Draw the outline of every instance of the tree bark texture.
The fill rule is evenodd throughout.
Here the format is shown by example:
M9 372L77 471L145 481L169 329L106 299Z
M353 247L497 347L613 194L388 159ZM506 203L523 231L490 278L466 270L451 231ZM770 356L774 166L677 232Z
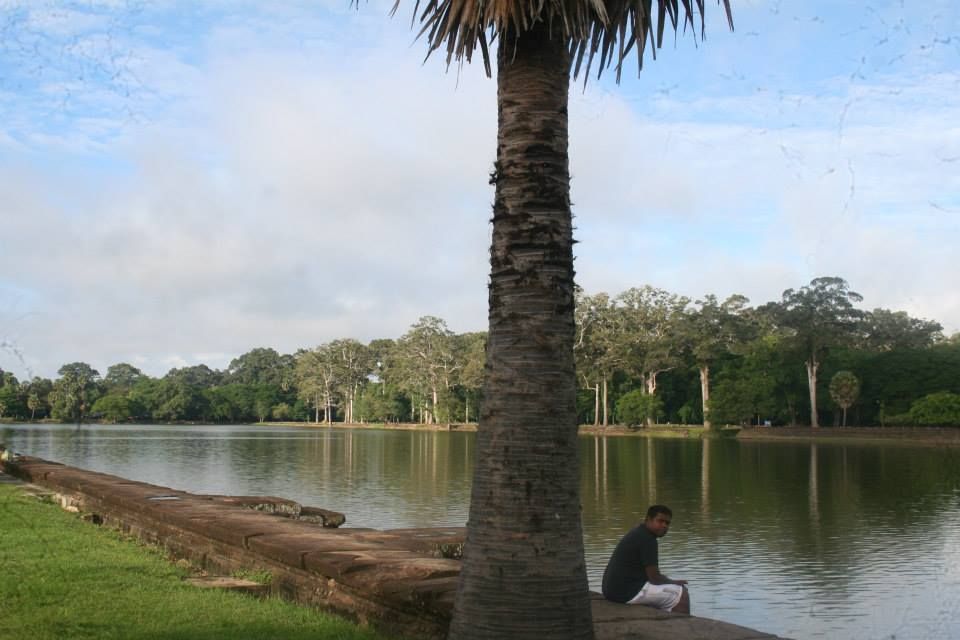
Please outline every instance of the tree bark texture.
M703 416L703 424L706 429L712 429L712 421L710 420L709 401L710 394L709 369L709 365L702 365L699 369L701 387Z
M595 426L599 425L600 419L599 409L600 409L600 395L599 383L595 383L594 388L595 401L594 412L594 418L593 425Z
M657 384L656 378L658 372L651 372L643 376L647 395L651 396L655 396ZM652 427L655 421L654 417L651 413L646 420L647 427Z
M608 416L608 409L609 405L608 396L608 382L606 378L604 378L603 383L603 413L602 424L604 428L609 425Z
M477 453L463 565L450 631L452 639L496 639L593 638L581 526L574 356L574 307L571 210L569 196L567 109L570 57L561 37L550 38L547 27L540 22L518 37L510 29L501 34L498 55L498 100L499 124L489 299L489 325L483 400L477 437Z
M810 403L811 405L811 428L819 428L817 405L817 373L819 364L814 357L805 362L807 371Z

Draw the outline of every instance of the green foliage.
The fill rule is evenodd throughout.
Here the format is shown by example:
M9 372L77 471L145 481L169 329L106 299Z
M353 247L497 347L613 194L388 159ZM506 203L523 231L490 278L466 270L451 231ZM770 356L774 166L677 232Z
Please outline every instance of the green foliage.
M0 418L16 416L22 416L25 412L26 406L23 401L17 385L10 384L0 387Z
M698 410L692 405L688 403L680 407L677 412L678 416L680 419L680 423L685 425L693 421L694 416L698 415Z
M786 344L791 344L805 363L809 379L815 378L820 364L832 348L847 346L855 342L864 313L853 305L863 299L859 294L850 290L847 282L841 278L833 277L814 278L809 284L797 290L789 289L783 292L781 303L768 305L766 309L776 326L785 331ZM810 424L818 427L817 386L810 381L809 390L812 401Z
M271 572L262 570L257 570L239 569L241 570L234 571L232 575L236 578L253 582L264 585L272 584L274 576Z
M654 419L662 415L662 403L657 396L646 394L642 389L636 389L620 397L616 404L616 414L618 422L632 426L641 424L649 419Z
M914 424L929 426L960 426L960 395L948 392L940 392L925 396L912 404L909 414Z
M104 420L110 422L121 422L129 420L133 417L131 409L131 403L128 398L119 394L114 393L99 397L91 409L91 413L95 416L99 416Z
M228 382L249 385L265 384L280 387L292 380L293 361L291 357L278 354L273 348L256 348L230 361L225 377Z
M781 422L792 422L794 408L798 399L805 395L802 390L803 381L801 373L786 356L779 337L769 334L746 345L743 355L727 360L716 377L717 382L712 391L710 403L712 416L715 422L731 424L748 424L754 419Z
M271 412L271 417L277 421L287 421L291 419L293 412L293 407L286 403L280 403L272 407Z
M744 297L735 295L721 302L711 294L691 305L688 299L646 285L617 295L576 293L574 352L578 378L577 413L581 423L602 422L603 407L595 417L595 388L606 389L607 408L616 408L621 397L642 388L655 388L659 415L675 423L702 421L700 371L709 379L711 421L738 424L761 420L793 424L811 408L803 362L817 363L816 413L840 423L839 413L849 408L853 424L908 423L912 403L934 392L960 393L960 334L944 340L938 323L883 309L863 312L852 305L860 299L841 278L818 278L798 290L786 290L781 301L747 309ZM225 373L200 365L170 370L163 378L152 378L126 362L109 367L103 381L88 364L65 364L56 383L42 378L19 382L10 372L0 372L0 416L10 420L52 417L71 422L90 414L112 421L197 421L239 423L267 420L350 420L360 422L430 421L453 422L477 419L481 402L486 333L453 334L441 318L424 316L398 340L378 339L364 345L353 339L337 339L293 355L282 355L270 348L256 348L234 359ZM845 405L832 399L829 382L842 370L860 380L860 397Z
M830 381L829 390L830 395L833 400L843 411L843 426L846 426L846 422L847 410L857 401L860 391L860 381L852 372L844 370L838 372L833 375Z
M52 416L64 421L82 422L85 418L99 394L100 374L86 363L76 362L62 366L58 372L61 377L56 381L51 392Z
M126 363L119 363L109 367L103 380L104 388L111 393L128 393L137 383L145 378L144 374L137 368Z
M873 424L888 423L888 416L908 414L913 402L931 393L945 391L960 394L960 344L944 343L925 349L905 349L863 354L854 370L859 372L862 380L860 406L866 421ZM886 416L882 421L879 414L882 407Z
M894 312L886 309L875 309L864 314L862 330L863 336L863 345L866 349L874 351L887 351L903 349L925 349L943 339L942 327L939 323L922 319L913 318L903 311Z

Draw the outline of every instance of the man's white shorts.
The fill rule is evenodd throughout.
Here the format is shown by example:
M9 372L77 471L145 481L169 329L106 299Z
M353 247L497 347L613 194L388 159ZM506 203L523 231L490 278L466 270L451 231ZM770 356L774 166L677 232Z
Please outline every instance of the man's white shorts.
M652 584L648 582L634 598L626 603L632 605L636 604L649 606L668 611L673 609L679 602L683 593L683 586L674 584L664 584L662 585Z

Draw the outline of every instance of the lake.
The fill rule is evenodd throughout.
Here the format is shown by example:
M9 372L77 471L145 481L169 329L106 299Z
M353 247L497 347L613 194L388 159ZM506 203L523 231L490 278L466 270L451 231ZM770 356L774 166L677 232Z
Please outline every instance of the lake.
M815 638L895 639L960 638L960 448L914 447L897 443L852 445L582 436L581 440L584 535L591 588L598 590L606 560L620 536L640 520L648 504L665 503L674 510L673 528L660 544L661 569L671 577L689 579L694 613L798 639ZM475 447L473 433L234 426L3 425L0 438L17 452L191 492L243 495L274 495L345 513L348 525L384 528L465 525Z

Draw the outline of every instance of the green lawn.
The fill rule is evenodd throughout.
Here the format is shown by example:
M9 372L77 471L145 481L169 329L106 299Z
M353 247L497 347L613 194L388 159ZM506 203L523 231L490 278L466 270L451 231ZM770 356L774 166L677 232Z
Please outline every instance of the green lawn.
M189 571L166 560L160 552L83 521L77 516L23 494L15 486L4 484L0 486L0 638L22 638L59 640L78 638L102 639L199 640L323 639L378 640L384 637L345 621L276 599L259 600L239 594L196 588L181 581Z

